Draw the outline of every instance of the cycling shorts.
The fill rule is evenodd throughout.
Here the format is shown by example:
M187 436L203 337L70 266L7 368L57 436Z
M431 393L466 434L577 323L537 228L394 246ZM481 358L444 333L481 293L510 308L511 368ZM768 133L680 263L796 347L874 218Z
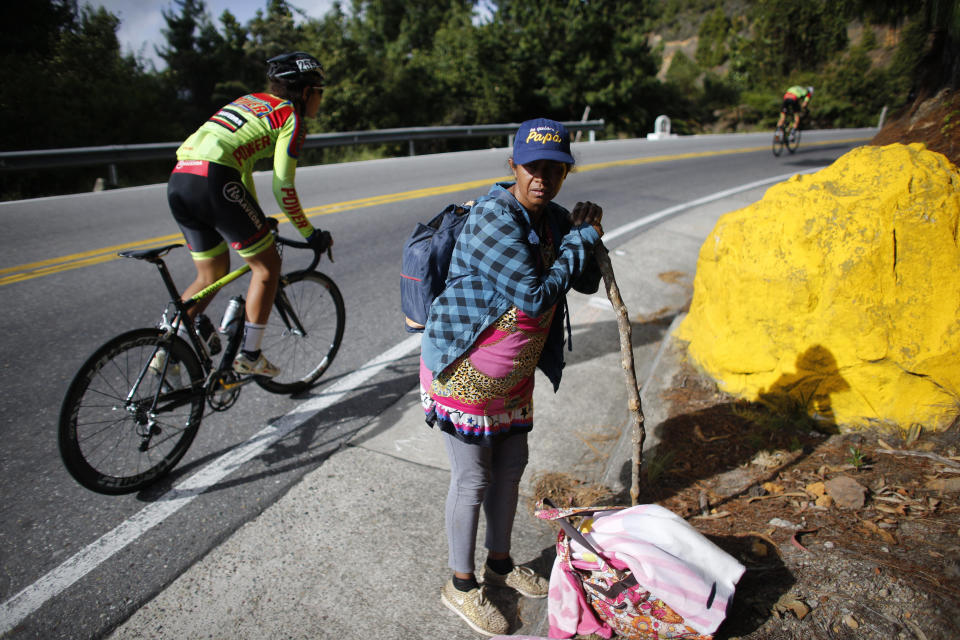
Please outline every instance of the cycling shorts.
M225 240L244 258L255 256L273 245L274 239L264 213L255 198L243 184L239 172L231 167L201 160L182 160L177 163L168 182L168 202L174 217L181 229L194 259L210 259L227 251Z
M801 111L800 103L796 97L791 94L784 95L781 112L788 115L792 115Z

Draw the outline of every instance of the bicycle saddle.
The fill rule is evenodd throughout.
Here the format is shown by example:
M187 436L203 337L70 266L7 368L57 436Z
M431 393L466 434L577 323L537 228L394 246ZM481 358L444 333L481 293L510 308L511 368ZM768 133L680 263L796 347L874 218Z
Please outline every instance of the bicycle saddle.
M119 257L134 258L153 262L173 249L179 247L183 246L182 243L178 243L155 248L140 250L127 250L118 252Z

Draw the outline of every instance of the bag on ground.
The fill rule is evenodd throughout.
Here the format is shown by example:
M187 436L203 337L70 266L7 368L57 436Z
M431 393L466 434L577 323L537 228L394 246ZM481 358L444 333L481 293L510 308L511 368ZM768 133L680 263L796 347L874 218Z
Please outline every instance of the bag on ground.
M561 527L558 537L556 558L550 578L549 607L550 638L564 638L595 633L607 638L613 634L639 640L712 640L714 633L724 619L737 583L745 569L738 561L711 542L680 517L657 505L640 505L628 508L600 507L557 509L544 500L536 511L537 518L556 521ZM576 527L570 519L580 521Z
M425 224L419 222L403 248L401 272L401 304L405 319L405 327L408 332L423 332L431 304L444 288L453 248L467 218L473 201L461 204L451 204Z

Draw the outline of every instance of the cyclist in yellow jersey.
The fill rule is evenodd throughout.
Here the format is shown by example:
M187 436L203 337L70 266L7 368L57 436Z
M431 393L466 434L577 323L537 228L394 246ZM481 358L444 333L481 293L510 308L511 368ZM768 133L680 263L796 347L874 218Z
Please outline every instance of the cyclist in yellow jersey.
M779 119L777 124L777 128L782 127L787 116L792 114L794 118L794 129L798 128L801 113L807 106L813 94L814 90L812 86L793 86L788 89L784 95Z
M182 293L185 301L229 272L230 260L226 242L250 265L252 273L246 297L246 320L242 347L232 366L240 373L274 377L279 372L259 350L279 280L281 263L266 217L259 205L252 175L255 161L273 156L273 193L282 211L312 247L322 252L333 244L331 233L314 228L304 214L293 182L297 161L306 133L304 118L315 118L320 106L324 84L323 68L313 56L300 51L280 55L268 60L268 92L243 95L219 110L180 146L168 186L169 206L183 233L197 269L196 279ZM206 307L212 295L190 309L191 321Z

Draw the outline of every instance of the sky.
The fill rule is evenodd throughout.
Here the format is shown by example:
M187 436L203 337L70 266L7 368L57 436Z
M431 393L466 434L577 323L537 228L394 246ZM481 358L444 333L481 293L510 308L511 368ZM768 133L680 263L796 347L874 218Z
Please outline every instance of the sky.
M176 10L176 4L171 0L80 0L80 5L89 4L95 7L102 6L120 19L120 23L117 35L123 52L136 54L153 63L158 70L166 66L155 52L155 47L166 45L161 30L167 26L162 14L162 10ZM228 8L242 25L254 17L258 9L266 10L267 0L204 0L207 12L216 27L220 29L219 16ZM302 10L309 18L320 18L332 7L333 0L293 0L289 6ZM298 12L294 11L295 19L299 19Z

